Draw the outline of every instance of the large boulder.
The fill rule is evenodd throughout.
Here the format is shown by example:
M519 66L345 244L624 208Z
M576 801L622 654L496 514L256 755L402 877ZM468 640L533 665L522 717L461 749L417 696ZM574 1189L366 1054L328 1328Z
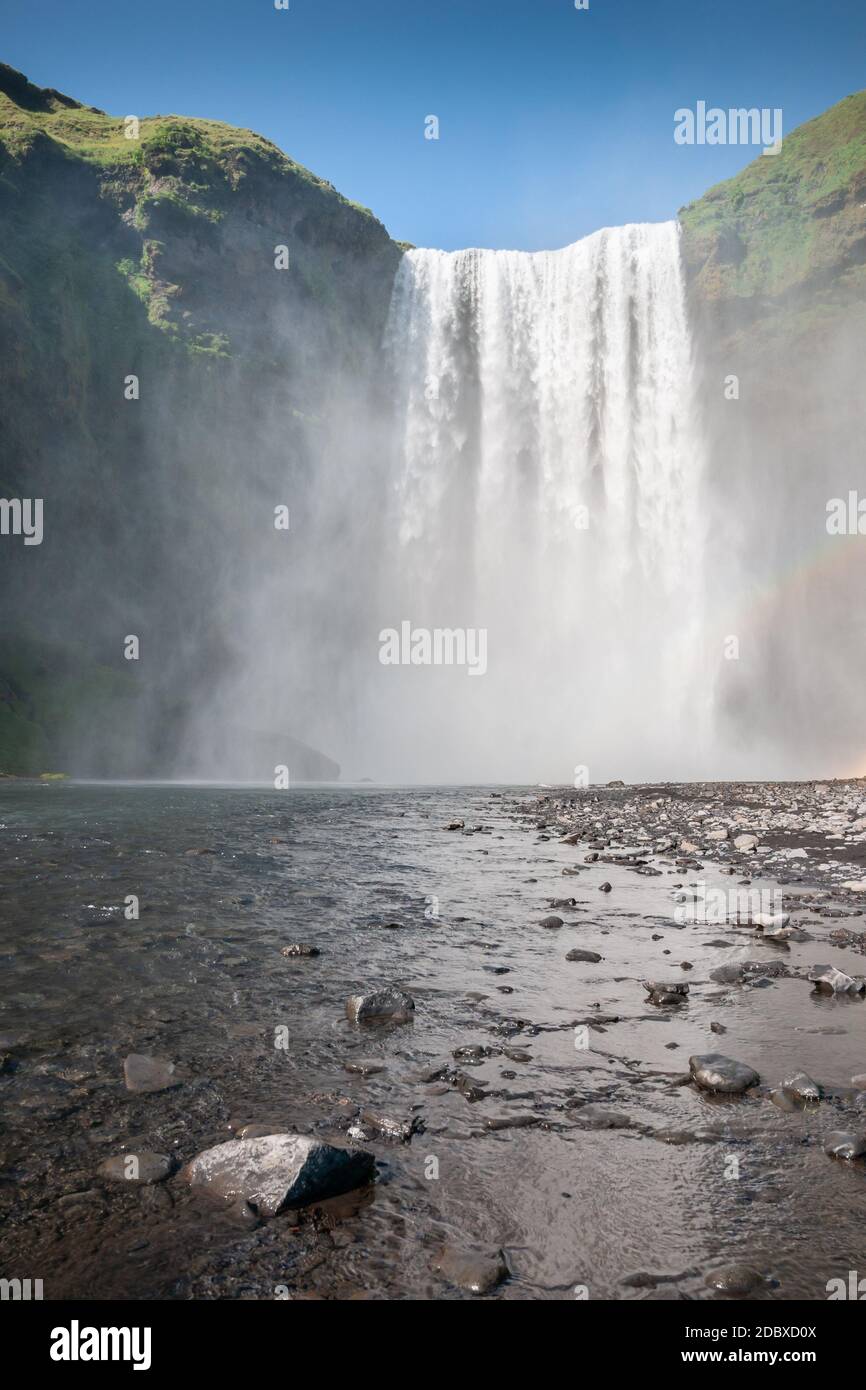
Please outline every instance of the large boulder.
M726 1094L740 1094L752 1086L758 1084L760 1078L758 1073L746 1065L720 1054L691 1055L689 1062L692 1078L699 1087L706 1090Z
M353 1190L372 1179L374 1171L374 1156L364 1150L343 1148L312 1138L289 1133L278 1133L262 1137L228 1141L200 1153L189 1163L183 1173L192 1188L203 1190L210 1196L227 1204L245 1201L261 1216L271 1217L288 1208L298 1208Z

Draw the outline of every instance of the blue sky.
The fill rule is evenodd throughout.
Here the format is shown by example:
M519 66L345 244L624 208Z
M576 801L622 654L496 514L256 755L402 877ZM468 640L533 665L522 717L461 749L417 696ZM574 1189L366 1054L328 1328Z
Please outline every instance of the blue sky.
M671 218L679 207L748 163L752 152L741 147L675 145L673 111L704 99L710 106L782 107L786 131L866 85L866 3L862 0L590 0L589 11L576 11L573 0L291 0L288 12L276 12L273 0L0 0L0 57L32 78L117 115L184 114L210 117L258 130L350 197L372 208L396 238L447 249L473 245L535 249L564 245L604 225ZM439 117L440 139L424 140L426 116Z

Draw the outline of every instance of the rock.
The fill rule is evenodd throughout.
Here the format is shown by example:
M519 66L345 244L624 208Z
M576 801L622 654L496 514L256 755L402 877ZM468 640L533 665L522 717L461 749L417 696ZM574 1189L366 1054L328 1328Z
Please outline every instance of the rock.
M415 1008L414 1000L404 992L391 987L363 994L350 996L346 1003L346 1015L351 1021L359 1023L381 1021L406 1022L412 1018Z
M607 893L612 891L612 886L609 882L605 881L599 887L599 891Z
M374 1155L362 1150L338 1147L309 1137L286 1133L278 1133L265 1137L225 1142L198 1154L181 1174L192 1188L231 1205L246 1200L258 1215L271 1217L288 1208L299 1208L352 1190L371 1180L374 1174Z
M713 829L707 832L707 839L712 842L718 842L727 841L729 837L729 830L726 828Z
M801 1071L782 1083L782 1091L790 1099L801 1103L818 1102L821 1098L821 1089L816 1082L806 1074Z
M559 929L565 924L562 918L555 914L549 914L539 921L541 926L548 929Z
M479 1062L494 1054L494 1049L484 1045L478 1044L470 1044L468 1045L463 1045L453 1050L452 1055L455 1059L465 1062Z
M834 1131L827 1134L823 1145L825 1154L833 1157L850 1160L866 1156L866 1134L855 1135L849 1132Z
M364 1077L379 1074L385 1070L384 1064L369 1060L352 1060L344 1062L344 1070L349 1073L364 1076Z
M851 1078L851 1084L861 1090L866 1090L866 1073L862 1073L856 1075Z
M732 1264L711 1272L705 1278L705 1285L720 1292L742 1297L761 1285L764 1281L761 1275L753 1268L744 1264Z
M462 830L464 827L464 820L453 820L448 825L442 828L448 831L453 831Z
M591 963L599 963L603 958L600 954L592 951L574 948L566 954L565 960L570 961L579 961Z
M126 1181L131 1183L148 1184L158 1183L164 1180L171 1174L174 1166L171 1157L146 1150L136 1152L124 1153L109 1158L99 1165L98 1171L101 1176L113 1181Z
M542 1116L530 1114L516 1114L510 1115L506 1114L501 1116L489 1116L484 1119L485 1129L496 1132L511 1128L521 1128L532 1127L542 1122Z
M414 1116L408 1120L399 1120L394 1117L371 1111L364 1111L359 1118L358 1125L365 1138L370 1134L377 1134L384 1138L403 1143L409 1142L415 1133L422 1131L424 1126L419 1116Z
M703 1089L724 1094L740 1094L760 1081L759 1074L744 1064L720 1054L706 1054L689 1057L690 1072L695 1083Z
M489 1256L459 1250L451 1246L446 1246L434 1257L433 1268L450 1284L477 1294L489 1293L508 1276L508 1269L501 1251Z
M763 913L759 912L751 916L750 924L759 927L766 932L771 930L785 928L790 924L790 913L783 912L775 913Z
M642 984L649 996L648 1002L656 1006L673 1005L685 1005L689 991L689 984L683 981L669 982L662 982L643 980Z
M859 880L848 880L842 883L842 887L853 892L866 892L866 879L861 879Z
M724 1034L727 1030L724 1025L723 1025L717 1021L712 1021L710 1024L710 1030L716 1034Z
M814 984L816 991L835 994L842 993L862 993L866 988L866 981L854 978L840 971L831 965L815 965L807 978Z
M455 1070L448 1073L446 1077L452 1087L458 1091L470 1103L475 1103L487 1097L487 1092L463 1072Z
M736 836L733 842L735 849L744 852L753 852L757 849L758 843L758 837L752 834L744 833Z
M123 1063L126 1088L130 1091L140 1093L156 1092L178 1085L180 1080L175 1074L175 1065L170 1059L140 1054L130 1054L125 1058Z
M321 954L319 948L305 943L293 943L282 948L280 954L285 957L315 957Z

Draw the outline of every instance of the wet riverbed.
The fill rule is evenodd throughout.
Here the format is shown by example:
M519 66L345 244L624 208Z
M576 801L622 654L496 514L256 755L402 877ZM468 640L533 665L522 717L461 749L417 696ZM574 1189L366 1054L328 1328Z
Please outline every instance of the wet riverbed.
M866 1129L866 1112L849 1079L866 1071L866 1005L861 998L818 996L802 976L817 961L862 975L863 956L830 941L833 923L784 898L812 939L775 946L755 932L674 920L674 884L731 885L713 863L685 876L669 856L652 855L653 877L611 863L584 864L586 847L543 840L517 804L527 793L478 789L264 789L6 783L0 789L3 1031L0 1276L42 1278L46 1297L326 1297L451 1298L472 1296L438 1268L442 1248L488 1259L501 1250L510 1275L494 1291L499 1299L625 1298L713 1296L704 1280L715 1267L745 1261L763 1276L752 1297L825 1299L827 1280L866 1270L866 1165L827 1158L821 1140L829 1129ZM172 1156L178 1166L249 1122L341 1141L366 1108L418 1126L408 1144L369 1137L379 1168L373 1190L249 1227L173 1178L149 1188L103 1181L96 1170L107 1156L143 1148ZM757 1069L764 1085L740 1098L714 1098L685 1082L690 1053L722 1052ZM346 996L382 984L398 984L417 1001L411 1024L357 1027L344 1019ZM172 1058L181 1084L150 1095L126 1091L122 1061L129 1052ZM827 1090L820 1105L783 1111L766 1094L795 1071L806 1071ZM791 976L723 986L709 972L730 961L784 962ZM684 1007L653 1008L640 982L645 977L689 982ZM557 930L540 926L552 898L575 898ZM298 940L320 948L316 958L285 959L280 948ZM451 1055L472 1044L493 1050L478 1063ZM565 961L574 947L601 954L600 962ZM458 1067L470 1086L431 1075ZM139 918L124 916L128 898L138 898ZM455 818L477 833L443 830Z

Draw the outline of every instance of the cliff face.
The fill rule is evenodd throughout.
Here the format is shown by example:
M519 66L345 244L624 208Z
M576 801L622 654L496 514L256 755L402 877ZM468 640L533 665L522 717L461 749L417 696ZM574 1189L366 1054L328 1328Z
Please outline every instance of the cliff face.
M850 734L858 725L866 664L857 599L866 589L866 558L861 537L827 535L827 503L857 489L863 497L863 440L866 436L866 400L862 380L866 335L866 93L861 91L784 137L779 154L760 158L680 212L708 465L706 546L716 585L719 630L708 636L718 653L727 634L740 638L740 660L715 662L707 671L722 709L730 716L730 736L742 749L839 749L838 774L850 771Z
M704 327L715 336L721 348L737 347L748 332L753 344L765 346L805 334L818 340L823 331L832 331L839 317L863 316L866 305L866 92L859 92L784 137L779 154L761 156L733 178L710 189L702 198L680 210L684 255L695 313Z
M146 771L171 764L184 738L185 712L175 690L210 681L233 660L213 614L238 568L247 566L262 514L289 498L327 436L329 419L371 390L378 348L400 251L379 222L257 135L207 120L152 116L135 125L33 84L0 64L0 335L5 345L0 377L0 497L44 498L43 544L25 548L20 537L0 538L0 572L7 600L0 656L0 770L41 771L47 760L89 771ZM129 698L110 702L118 718L90 747L81 744L82 714L94 697L93 681L101 688L124 688ZM71 662L80 675L71 707L45 700L33 664L66 671ZM129 632L141 636L151 658L147 671L122 660L122 641ZM69 637L81 643L70 658Z

